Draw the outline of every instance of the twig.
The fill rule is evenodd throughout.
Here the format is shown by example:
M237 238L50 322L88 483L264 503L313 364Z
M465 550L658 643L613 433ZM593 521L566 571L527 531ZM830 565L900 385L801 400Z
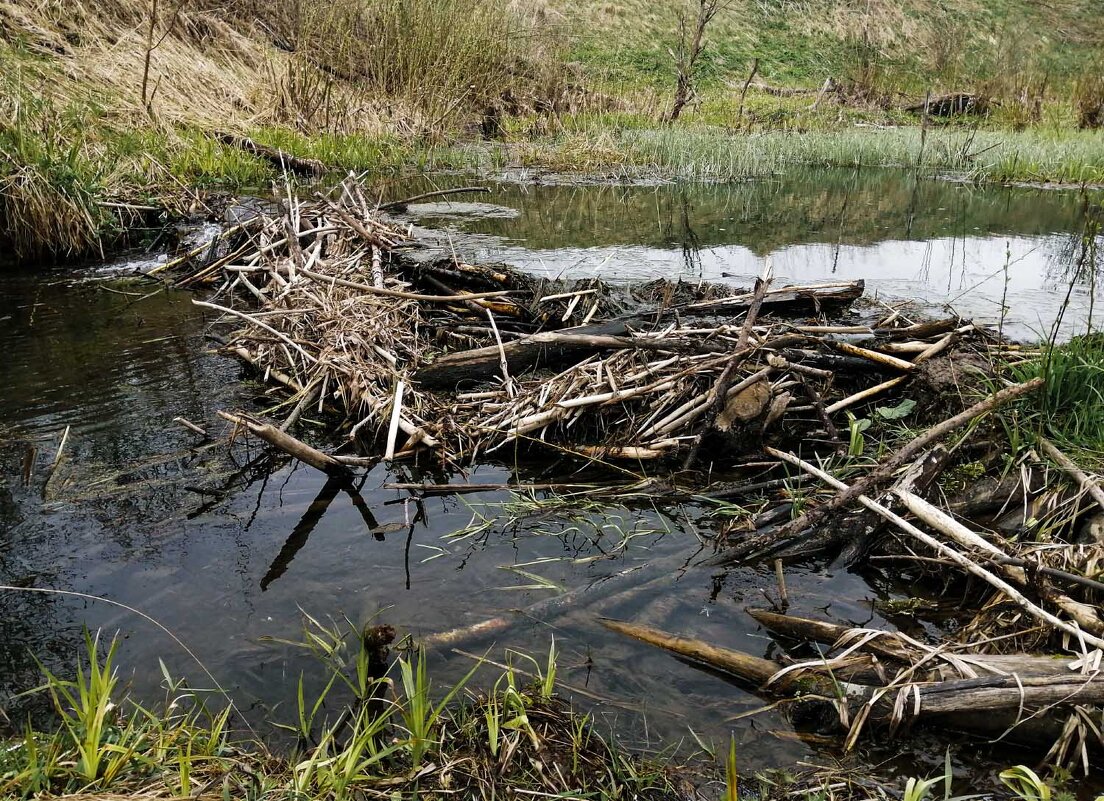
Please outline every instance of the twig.
M1044 437L1038 437L1038 443L1041 450L1071 476L1080 486L1084 491L1088 493L1099 506L1104 510L1104 492L1097 481L1093 480L1084 472L1065 454L1057 448L1054 444Z
M491 189L484 186L476 186L474 187L466 187L437 190L416 195L397 201L391 201L377 206L381 210L401 210L412 203L432 198L464 193L490 193Z
M957 564L961 568L1003 593L1010 600L1033 617L1055 627L1079 641L1097 648L1104 648L1104 640L1061 619L1034 604L1008 583L989 572L960 552L945 545L865 495L852 493L857 483L850 486L811 464L791 454L768 447L766 451L771 455L810 473L838 490L840 495L851 493L860 504L883 517L903 531Z

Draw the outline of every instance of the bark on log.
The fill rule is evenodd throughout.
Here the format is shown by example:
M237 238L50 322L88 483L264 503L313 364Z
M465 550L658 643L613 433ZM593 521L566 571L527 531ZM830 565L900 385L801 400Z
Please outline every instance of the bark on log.
M997 676L885 687L841 681L831 677L796 671L776 676L781 667L770 660L711 645L699 640L673 635L655 628L602 618L604 627L662 649L688 660L731 675L773 697L790 696L801 690L805 702L821 708L824 721L839 720L837 704L844 698L852 721L869 706L869 720L894 727L914 719L935 719L944 725L988 735L1007 733L1008 739L1028 744L1050 744L1064 723L1057 714L1032 718L1031 713L1053 706L1052 712L1060 711L1059 707L1104 703L1104 677L1099 672L1093 675ZM899 695L904 695L904 703L897 704Z
M243 428L273 446L312 467L334 476L348 476L348 468L336 459L279 430L278 428L244 413L232 414L219 410L219 416Z
M1071 675L1070 667L1076 660L1070 657L1024 654L977 654L953 653L953 656L977 671L997 675L1013 674L1032 677L1055 676L1065 677ZM782 614L763 609L748 609L748 613L762 626L775 634L801 642L816 642L831 646L841 641L844 636L856 631L848 626ZM860 650L903 665L914 663L925 654L890 635L870 639ZM931 665L938 680L961 678L949 663Z
M864 295L865 281L860 280L849 282L836 282L784 287L768 290L761 301L764 313L810 311L817 312L824 308L835 308L848 305ZM756 299L755 289L732 296L689 303L666 309L663 313L700 314L721 314L748 309Z
M266 161L276 168L282 170L286 170L295 174L315 177L323 175L326 169L322 162L314 159L307 159L294 156L282 150L261 144L247 137L220 131L215 131L206 134L211 138L228 146L237 148L253 155Z

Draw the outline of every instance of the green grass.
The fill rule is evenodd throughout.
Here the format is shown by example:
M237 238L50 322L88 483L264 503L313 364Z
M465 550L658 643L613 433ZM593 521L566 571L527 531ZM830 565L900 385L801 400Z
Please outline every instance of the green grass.
M1015 424L1022 429L1037 431L1080 460L1093 465L1104 464L1104 334L1091 334L1072 339L1068 342L1045 349L1042 357L1014 369L1017 379L1025 380L1042 376L1047 383L1033 398L1017 407Z
M791 3L732 3L706 31L708 46L699 78L707 86L744 78L752 58L759 58L761 76L774 83L786 85L817 85L830 75L844 82L873 78L885 88L921 93L928 88L964 88L986 81L1011 85L1028 76L1047 74L1052 85L1065 85L1098 56L1100 43L1094 32L1095 6L1087 0L1067 0L1049 5L1020 0L937 2L933 0L872 0L858 4L841 0L805 0ZM572 55L592 76L647 85L665 85L673 81L668 49L675 39L677 12L695 5L689 0L552 0L548 3L573 35Z
M773 131L737 136L721 128L706 126L650 128L616 119L591 119L554 135L500 146L485 158L485 164L515 160L523 165L569 171L636 172L680 179L732 180L767 176L792 167L806 166L919 168L925 174L945 174L982 182L1031 181L1075 184L1104 182L1104 131L1030 131L1019 133L968 130L954 127L929 131L921 151L922 132L916 128Z
M555 649L543 669L532 659L533 673L507 664L489 692L461 694L465 684L483 663L477 661L467 677L439 694L432 689L423 651L377 666L381 655L369 629L323 624L309 618L301 646L312 656L325 688L315 697L304 697L303 680L299 682L299 744L291 750L271 749L253 735L232 729L242 721L224 699L191 690L163 672L166 696L162 708L147 708L123 693L117 663L118 643L86 635L86 650L70 679L46 671L43 690L53 703L59 726L51 731L26 728L22 735L0 743L0 797L15 798L72 793L125 795L167 799L216 792L226 797L347 800L368 797L510 797L517 792L535 796L607 799L678 797L676 766L631 755L600 736L586 716L576 713L555 695Z

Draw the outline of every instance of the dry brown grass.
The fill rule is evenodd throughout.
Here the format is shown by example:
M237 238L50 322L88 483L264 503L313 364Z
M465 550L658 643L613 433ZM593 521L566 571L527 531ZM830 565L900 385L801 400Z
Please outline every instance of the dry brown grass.
M69 0L39 3L0 1L0 26L8 42L55 63L64 85L56 91L98 95L110 102L112 115L146 125L151 114L159 121L213 127L291 124L300 129L375 133L398 128L421 132L434 125L459 124L508 92L524 96L544 74L535 64L546 55L534 17L520 14L508 0L389 0L369 3L362 0L292 2L288 0L237 0L228 4L204 0L162 0L151 30L150 5L134 0L98 4Z

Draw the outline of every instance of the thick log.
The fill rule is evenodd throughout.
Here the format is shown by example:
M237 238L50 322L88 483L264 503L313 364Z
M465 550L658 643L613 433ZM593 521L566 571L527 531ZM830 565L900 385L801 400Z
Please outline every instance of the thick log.
M990 676L885 687L849 682L800 670L777 675L782 668L773 661L672 634L654 628L602 618L602 626L675 654L689 661L732 675L772 697L787 697L801 691L805 703L823 709L822 721L839 720L837 704L845 697L850 721L869 713L869 720L894 728L913 719L934 719L945 725L982 734L1006 734L1010 740L1030 744L1049 744L1062 729L1060 714L1031 717L1031 713L1053 706L1052 712L1060 712L1062 707L1104 703L1104 677L1099 672L1089 676L1075 674L1035 676ZM898 695L905 695L905 703L898 704Z
M863 296L866 282L859 280L850 282L838 282L793 286L786 286L768 290L762 297L761 304L764 313L780 313L818 312L822 309L846 306ZM725 314L749 309L756 300L757 292L753 290L726 297L684 304L664 310L664 315L676 312L686 315L695 314Z
M951 655L977 672L1001 676L1012 675L1037 677L1050 676L1066 677L1071 675L1071 666L1076 660L1070 657L1024 654L976 654L952 653ZM801 642L816 642L831 646L842 641L845 636L853 634L856 630L848 626L776 613L765 609L748 609L748 613L762 626L777 635ZM869 639L859 650L903 666L913 664L925 655L921 650L910 646L892 634ZM930 662L929 679L936 680L963 678L950 662L935 659ZM859 640L848 638L848 644Z
M326 169L321 161L297 157L279 149L261 144L247 137L220 131L216 131L206 134L211 138L228 146L237 148L264 160L276 168L296 174L315 177L323 175Z

